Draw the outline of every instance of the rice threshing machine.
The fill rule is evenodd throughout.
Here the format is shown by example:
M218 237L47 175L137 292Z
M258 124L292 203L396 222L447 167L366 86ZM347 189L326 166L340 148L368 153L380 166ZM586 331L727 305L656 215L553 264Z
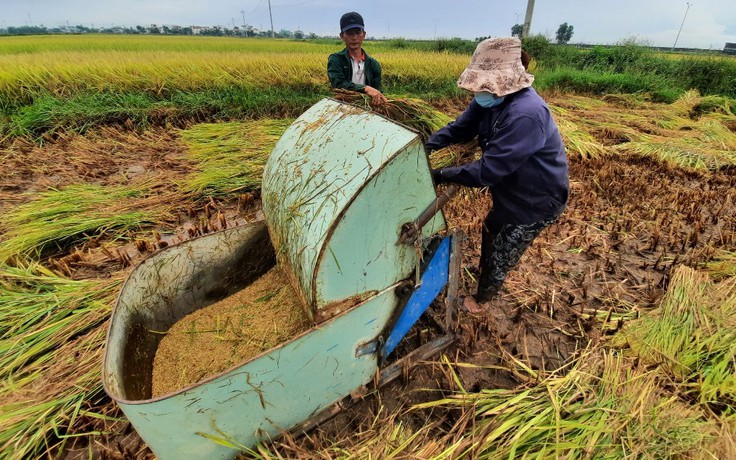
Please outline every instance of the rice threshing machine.
M232 458L242 449L287 431L297 432L309 429L350 404L352 396L392 381L417 360L427 359L449 346L454 339L455 303L459 269L457 235L448 232L440 206L447 197L436 197L422 141L416 132L369 111L326 98L309 109L286 130L269 157L263 176L262 199L266 221L234 227L167 247L142 261L128 276L117 299L107 337L103 368L104 387L158 458ZM186 316L242 289L278 263L282 264L310 319L312 328L229 369L169 394L152 398L153 359L164 332ZM447 285L444 302L435 302L433 320L441 332L419 347L397 346Z

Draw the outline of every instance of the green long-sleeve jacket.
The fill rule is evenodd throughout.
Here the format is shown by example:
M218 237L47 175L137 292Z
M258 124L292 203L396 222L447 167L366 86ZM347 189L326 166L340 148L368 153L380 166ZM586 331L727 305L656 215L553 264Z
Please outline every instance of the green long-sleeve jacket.
M331 54L328 58L327 73L332 87L363 92L366 85L356 84L352 82L352 67L347 48L339 52ZM382 92L382 84L381 67L377 60L371 57L364 50L365 58L365 80L366 84Z

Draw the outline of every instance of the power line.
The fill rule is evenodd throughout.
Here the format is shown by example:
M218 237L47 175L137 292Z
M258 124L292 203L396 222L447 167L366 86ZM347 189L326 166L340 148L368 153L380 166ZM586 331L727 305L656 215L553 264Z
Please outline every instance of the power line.
M277 4L274 5L274 7L284 7L297 6L305 4L311 3L315 0L305 0L303 1L299 1L291 3Z

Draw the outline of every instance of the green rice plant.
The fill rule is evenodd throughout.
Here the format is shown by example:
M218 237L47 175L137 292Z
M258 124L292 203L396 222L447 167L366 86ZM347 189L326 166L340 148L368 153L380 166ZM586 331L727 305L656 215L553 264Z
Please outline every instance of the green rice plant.
M736 276L736 251L732 251L720 250L711 262L707 263L706 270L716 281L724 278Z
M290 117L297 116L328 93L326 88L309 89L297 88L270 88L259 90L234 87L233 88L201 89L194 91L173 91L161 97L141 92L97 93L83 93L62 97L47 95L37 97L33 103L14 112L9 118L9 122L0 127L0 138L10 139L21 136L26 138L45 139L57 132L84 132L93 127L101 125L131 126L142 130L152 125L181 125L191 120L216 119L240 119L254 117Z
M85 93L63 98L46 94L34 99L33 104L21 108L9 117L9 122L0 129L0 135L4 138L25 137L34 138L44 134L48 135L61 131L83 132L90 127L103 124L118 124L131 123L142 128L150 123L151 115L154 110L161 114L174 109L173 103L158 102L146 93L130 93L121 94L99 93L89 94Z
M263 170L267 159L274 145L293 120L287 119L262 119L241 123L233 122L229 123L199 124L181 132L182 139L187 143L191 160L196 164L196 172L191 174L181 188L186 192L219 196L226 195L240 191L256 189L260 187Z
M673 273L667 293L659 309L626 326L622 332L633 352L644 364L656 366L666 373L671 383L693 400L713 410L732 414L736 412L736 278L730 277L714 285L707 275L682 266Z
M538 90L551 90L587 94L636 93L648 93L659 102L672 102L683 93L682 89L672 88L671 82L662 76L650 74L629 74L593 71L587 70L582 71L569 68L561 68L561 69L545 71L536 75L535 86Z
M464 409L464 414L450 431L455 432L458 440L452 452L452 458L497 459L521 458L538 459L561 458L573 459L596 458L668 458L674 453L685 456L707 452L714 437L714 424L706 420L702 412L668 395L661 387L657 373L632 366L632 361L615 352L605 351L590 351L564 375L551 375L538 383L516 389L489 389L474 393L463 391L444 399L414 406L414 410L442 407Z
M34 199L11 210L6 215L2 226L4 232L0 237L0 263L6 263L15 258L36 258L53 249L59 249L84 239L104 235L119 238L131 230L162 221L165 217L170 204L168 195L154 195L145 185L140 187L105 187L89 184L71 186L61 189L52 189L39 193Z
M63 442L64 434L101 388L100 368L101 350L106 328L104 322L109 316L111 305L120 283L119 278L79 281L61 277L36 262L16 266L0 265L0 302L2 309L0 316L0 424L0 451L8 454L7 458L36 458L52 446Z

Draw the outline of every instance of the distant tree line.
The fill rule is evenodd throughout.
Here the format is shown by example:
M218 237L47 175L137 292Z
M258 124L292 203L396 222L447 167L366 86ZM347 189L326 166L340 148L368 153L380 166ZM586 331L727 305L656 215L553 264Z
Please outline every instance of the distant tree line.
M566 22L562 24L561 23L556 33L556 40L558 44L567 44L571 39L574 32L574 27ZM512 26L511 31L511 35L517 37L521 39L523 34L523 25L517 23Z
M0 35L37 35L60 34L79 34L96 33L111 34L192 35L217 36L271 37L271 30L260 30L248 25L244 27L199 26L157 25L153 24L149 26L119 27L90 27L79 25L49 28L42 26L10 26L6 28L0 28ZM313 33L306 33L300 30L294 31L283 29L274 32L273 36L277 38L311 39L322 38Z

